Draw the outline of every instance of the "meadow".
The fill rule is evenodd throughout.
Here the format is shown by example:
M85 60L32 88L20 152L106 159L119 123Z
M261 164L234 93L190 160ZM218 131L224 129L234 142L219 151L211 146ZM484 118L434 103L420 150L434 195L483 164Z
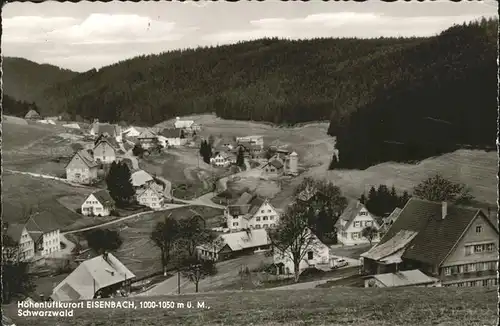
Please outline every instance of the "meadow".
M497 293L495 289L481 288L391 288L384 289L370 288L340 288L330 289L284 290L269 292L269 290L220 292L140 298L126 298L136 302L137 309L74 309L74 317L39 318L17 317L15 305L5 306L3 311L15 321L27 326L70 325L76 326L91 325L135 325L139 326L168 325L259 325L263 326L280 325L325 325L382 326L397 325L424 326L428 325L451 326L488 326L497 325ZM153 300L176 303L174 309L142 309L139 302ZM196 308L198 302L205 304L205 308ZM195 308L186 308L189 301ZM177 306L181 302L185 307Z

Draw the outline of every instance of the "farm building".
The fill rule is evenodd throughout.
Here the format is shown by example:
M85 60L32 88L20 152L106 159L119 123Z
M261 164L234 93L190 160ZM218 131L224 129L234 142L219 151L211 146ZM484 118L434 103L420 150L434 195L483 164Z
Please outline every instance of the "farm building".
M113 138L107 138L99 136L99 137L93 150L93 155L95 161L100 163L109 164L115 161L117 157L117 151L119 150L119 146Z
M123 290L128 292L131 281L135 276L132 272L125 267L117 258L110 253L106 253L83 262L70 274L60 283L54 289L50 299L57 301L66 301L89 300L100 298L107 298L115 295L118 291Z
M243 143L249 144L253 144L257 146L262 150L264 149L264 137L259 135L251 135L253 136L236 137L236 142L239 144L245 144Z
M107 190L103 189L89 195L84 202L81 207L82 215L89 216L109 216L111 212L115 207L115 203Z
M237 231L248 228L253 229L268 228L272 228L278 223L280 215L274 206L266 199L245 192L240 197L233 205L228 206L224 211L224 217L227 223L227 227L232 231Z
M66 176L67 180L73 182L83 184L90 184L97 179L98 169L99 164L95 162L87 150L81 150L74 154L74 155L66 167Z
M274 159L272 160L271 160L262 167L265 176L269 178L276 178L282 176L284 172L284 165L280 160Z
M250 230L225 234L220 235L220 241L212 244L208 244L197 247L198 253L202 259L220 260L224 260L251 253L258 251L269 250L271 243L266 230L264 229L259 229L257 230Z
M304 244L304 247L301 248L301 252L307 251L299 264L299 274L307 268L318 267L322 265L329 269L333 268L333 261L330 257L330 250L328 246L321 242L317 236L313 234L310 229L306 228L301 235L307 240L303 242L309 245ZM289 248L281 248L273 247L273 260L275 265L279 267L277 270L277 274L290 274L294 273L294 265L291 253Z
M154 183L155 183L154 179L150 174L143 170L137 170L131 174L131 179L133 187L137 189L140 188L145 188L150 185Z
M33 109L30 109L25 116L25 119L28 120L38 120L42 119L38 112Z
M398 272L382 274L373 275L365 277L365 287L397 287L414 286L433 287L437 287L441 286L437 278L430 277L426 275L417 269L417 270L400 271Z
M97 121L92 124L90 131L90 134L93 136L98 137L102 135L113 138L118 142L122 142L122 131L120 126L107 123L100 123Z
M183 120L179 118L181 117L176 117L176 121L174 122L174 126L176 129L180 129L184 130L189 133L195 132L201 130L201 127L192 120Z
M351 201L346 208L336 223L338 241L345 245L352 245L367 244L371 242L367 238L363 237L362 232L365 227L373 227L379 231L380 227L375 217L370 214L364 205L357 201ZM377 233L372 240L372 243L376 243L380 241L380 237Z
M181 132L182 134L182 130L167 128L166 128L161 131L157 137L159 142L160 143L162 147L175 147L182 146L186 144L187 140L186 138L180 138L182 137Z
M144 149L149 149L154 147L158 145L159 144L158 139L158 135L154 132L150 130L144 130L137 138L139 142Z
M232 156L225 152L216 152L210 159L210 163L215 166L220 167L227 167L230 165L231 165L232 160Z
M157 190L150 186L148 186L144 189L140 189L142 190L137 191L136 198L139 204L146 206L152 209L161 209L163 205L164 198L162 193L158 192Z

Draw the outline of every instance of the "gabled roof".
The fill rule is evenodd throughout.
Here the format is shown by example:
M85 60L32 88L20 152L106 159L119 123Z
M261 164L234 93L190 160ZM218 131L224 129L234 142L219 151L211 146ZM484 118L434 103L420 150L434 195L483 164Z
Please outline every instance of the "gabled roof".
M220 235L224 241L224 243L233 251L238 251L249 248L261 246L269 245L271 242L265 229L253 229L255 230L237 232Z
M40 116L38 112L32 109L30 110L29 110L25 116L25 118L40 118Z
M215 152L213 156L211 157L214 158L216 157L219 156L225 159L229 159L231 156L227 153L223 151L219 151L221 152Z
M381 228L385 230L387 230L394 222L399 216L402 210L401 208L396 207L392 213L388 216L384 218L382 218L382 223Z
M107 137L106 137L103 135L101 135L95 142L95 144L94 149L100 145L102 143L107 143L112 149L116 151L116 150L120 149L120 145L118 143L115 138Z
M142 186L148 182L153 181L154 181L153 177L145 171L143 170L137 170L131 174L132 184L134 187L138 187Z
M266 199L259 196L255 196L250 202L249 204L250 206L249 214L252 216L257 213L257 212L262 205L266 202Z
M355 218L359 213L365 206L358 201L356 200L354 201L350 201L348 205L338 220L336 224L337 229L339 229L346 230L351 224ZM346 224L342 226L341 221L342 220L343 220L347 222Z
M413 239L417 236L417 232L414 231L400 230L397 234L386 242L381 244L378 244L366 252L361 254L360 256L366 258L378 261L383 259L403 249L408 246Z
M138 191L137 197L140 197L148 192L154 192L152 193L158 196L158 197L162 197L163 195L159 192L150 186L148 186L143 190L139 192Z
M100 190L91 194L92 195L105 207L109 207L114 206L115 202L112 198L107 190L103 189L101 190Z
M442 203L429 201L415 198L411 198L400 213L399 216L380 241L379 245L387 242L396 235L399 231L404 230L413 231L418 233L402 256L403 258L417 261L433 265L439 265L444 261L455 245L461 238L472 222L478 215L482 215L487 221L489 221L480 209L470 208L448 204L446 217L442 219Z
M269 165L273 166L278 169L284 168L283 167L283 163L280 161L276 159L273 159L263 166L264 167L265 167Z
M98 166L98 163L93 160L93 159L87 150L83 149L79 151L75 153L75 154L66 167L70 164L74 157L77 156L82 160L85 165L90 168L93 168Z
M120 136L121 132L121 127L113 124L95 122L92 127L92 131L97 135L106 134L110 136L111 137L115 137Z
M296 197L299 200L305 202L309 201L312 198L318 193L318 189L313 187L312 187L308 184L305 189L298 193Z
M183 120L177 119L174 124L175 128L187 128L191 127L194 123L194 121L192 120Z
M153 131L149 130L145 130L136 138L141 139L143 139L156 138L157 136Z
M21 236L25 226L22 224L9 224L8 229L7 227L6 233L11 239L17 243L18 243L21 238Z
M60 283L54 288L52 296L53 300L58 301L85 300L93 299L95 293L100 289L134 278L136 276L129 270L114 256L109 252L106 259L101 255L83 262L69 275Z
M35 242L36 242L41 235L47 233L60 229L60 226L56 223L54 221L53 217L51 213L46 211L41 212L33 214L28 219L25 224L26 229Z
M404 271L393 273L380 274L371 276L379 281L379 282L388 287L411 286L421 285L435 283L439 280L438 279L430 277L418 270L407 270L409 271Z
M178 129L168 128L164 128L160 133L160 135L166 138L179 138L180 136L180 132Z

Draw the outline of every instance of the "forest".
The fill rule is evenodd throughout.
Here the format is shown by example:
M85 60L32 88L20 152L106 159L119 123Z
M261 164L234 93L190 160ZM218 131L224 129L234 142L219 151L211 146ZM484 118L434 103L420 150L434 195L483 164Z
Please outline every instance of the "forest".
M15 99L8 95L4 94L2 100L3 114L24 118L26 114L29 110L33 109L39 113L39 109L35 103L31 103L23 101L19 101Z
M333 119L328 133L337 136L336 146L340 153L336 168L364 168L386 161L410 162L462 148L470 148L494 150L497 130L497 74L498 70L496 59L497 21L482 21L474 24L455 26L447 30L437 37L429 39L413 49L407 50L407 54L401 58L400 65L405 71L396 85L389 85L377 92L374 100L358 109L338 126Z

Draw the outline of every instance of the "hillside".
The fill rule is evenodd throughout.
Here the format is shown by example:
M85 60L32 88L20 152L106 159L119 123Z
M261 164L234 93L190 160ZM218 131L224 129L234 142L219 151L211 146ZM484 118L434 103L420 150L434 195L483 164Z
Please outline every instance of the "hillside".
M194 295L136 298L129 298L136 302L137 309L75 309L73 317L38 318L30 317L17 317L16 305L3 306L3 311L16 322L25 326L64 325L149 325L290 325L323 325L382 326L395 325L484 326L497 325L497 294L495 289L479 288L395 288L379 289L345 288L302 290L277 290L211 293ZM141 309L140 302L153 300L175 303L173 304L192 302L194 309L183 308L163 309L159 308ZM204 302L206 309L196 308L198 302Z
M494 150L497 130L497 78L496 47L498 22L484 20L479 23L452 27L435 38L429 39L412 48L406 49L400 60L399 83L394 85L389 84L377 93L373 101L361 107L339 126L333 118L329 128L329 134L337 136L337 147L340 152L340 168L365 168L384 161L410 162L463 148L477 148Z
M3 94L2 103L2 110L3 114L5 114L23 118L29 110L33 109L38 112L40 112L36 104L18 100L6 94Z
M44 110L66 111L86 117L98 117L102 120L125 120L133 123L154 124L173 117L194 113L208 113L215 112L218 116L229 119L264 121L279 123L293 123L316 120L328 120L332 111L348 112L368 102L378 84L390 77L389 71L397 66L394 62L388 62L384 59L390 53L400 53L405 49L421 43L424 39L382 38L365 40L359 39L320 39L296 41L273 39L266 39L223 46L174 51L157 55L141 56L100 69L80 74L69 82L59 83L45 92L43 99L36 103Z
M11 57L2 57L3 83L4 96L6 94L17 100L29 102L37 102L39 99L39 94L50 85L60 82L64 82L76 76L78 73L47 64L39 64L23 58Z

